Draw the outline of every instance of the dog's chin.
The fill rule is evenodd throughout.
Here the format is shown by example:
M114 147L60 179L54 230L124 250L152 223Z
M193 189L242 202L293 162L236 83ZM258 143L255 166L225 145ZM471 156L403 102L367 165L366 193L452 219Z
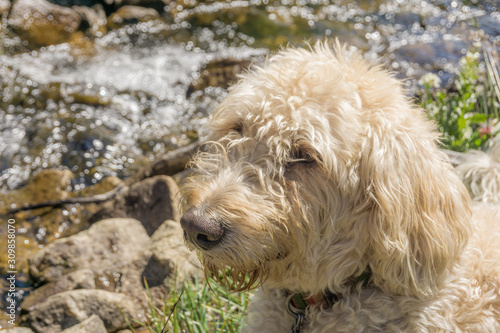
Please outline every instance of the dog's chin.
M255 289L263 284L268 278L273 266L279 264L286 256L280 252L278 253L270 253L266 256L257 258L253 260L245 262L232 257L230 261L228 258L214 257L208 252L200 252L200 259L203 265L206 277L211 277L228 290L239 291Z
M254 289L260 286L267 278L267 274L268 270L265 264L251 269L246 268L215 264L208 259L203 258L204 273L207 277L211 277L226 289L234 291L242 291Z

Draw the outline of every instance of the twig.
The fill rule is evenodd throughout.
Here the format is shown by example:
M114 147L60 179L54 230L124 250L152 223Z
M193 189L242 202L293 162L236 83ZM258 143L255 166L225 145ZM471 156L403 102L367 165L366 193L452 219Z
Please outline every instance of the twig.
M102 194L85 197L77 197L60 200L47 201L35 204L28 204L8 211L7 214L14 214L18 212L23 211L47 207L59 207L66 204L81 204L100 203L112 199L131 185L144 179L157 175L173 175L185 169L186 164L188 163L190 158L201 146L201 142L196 142L189 145L169 152L165 154L151 163L140 169L133 175L124 181L124 183L117 186L112 190Z
M13 209L8 211L8 214L14 214L21 211L31 210L40 208L49 207L58 207L67 204L83 204L98 203L103 202L109 200L113 198L127 188L124 184L120 184L112 190L105 193L91 196L87 197L77 197L59 200L47 201L35 204L27 204L18 208Z

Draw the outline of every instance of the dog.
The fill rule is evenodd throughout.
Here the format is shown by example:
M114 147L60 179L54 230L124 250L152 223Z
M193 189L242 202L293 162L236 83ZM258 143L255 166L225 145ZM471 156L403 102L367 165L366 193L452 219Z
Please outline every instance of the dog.
M264 65L244 74L212 116L208 142L192 161L193 175L180 192L185 211L181 223L188 247L199 252L205 271L231 290L258 289L251 299L244 332L500 332L500 210L494 205L474 206L466 188L437 144L439 137L435 125L405 95L400 82L380 66L370 64L338 43L320 42L306 49L283 49L268 59Z

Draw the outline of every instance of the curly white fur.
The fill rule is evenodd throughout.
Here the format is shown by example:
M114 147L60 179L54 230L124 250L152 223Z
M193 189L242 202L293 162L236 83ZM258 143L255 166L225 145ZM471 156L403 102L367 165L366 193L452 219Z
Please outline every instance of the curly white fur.
M211 250L200 250L206 270L220 277L230 271L230 279L220 281L238 289L250 288L254 283L263 284L252 299L246 332L290 332L293 320L286 314L284 289L311 295L327 290L339 295L340 300L331 307L312 305L307 310L304 332L500 332L500 211L491 205L473 209L467 190L435 143L438 137L433 124L406 98L399 82L380 67L370 65L338 44L332 49L327 43L319 43L310 49L286 49L271 57L264 67L244 75L215 113L211 121L211 143L193 161L194 175L182 191L185 207L216 217L225 228L223 240ZM369 284L353 283L354 279L368 270L373 273Z
M466 154L464 159L456 169L461 178L464 180L470 191L474 201L489 203L500 203L500 144L496 144L488 154L481 151L471 151Z

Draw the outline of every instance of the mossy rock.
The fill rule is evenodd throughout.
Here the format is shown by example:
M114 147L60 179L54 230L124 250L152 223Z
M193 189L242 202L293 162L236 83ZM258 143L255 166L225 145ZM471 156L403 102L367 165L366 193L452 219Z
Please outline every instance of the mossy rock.
M52 4L44 0L16 0L13 5L9 15L8 24L11 29L28 42L30 46L34 48L39 47L63 43L71 41L73 33L78 30L81 20L81 16L72 9Z

